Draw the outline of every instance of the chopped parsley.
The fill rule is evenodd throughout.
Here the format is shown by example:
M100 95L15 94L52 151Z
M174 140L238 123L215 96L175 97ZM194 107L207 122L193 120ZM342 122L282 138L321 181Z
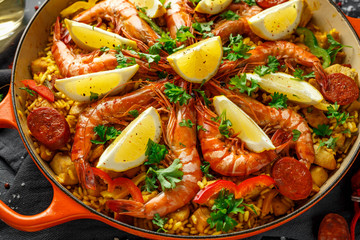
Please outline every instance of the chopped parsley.
M338 137L335 138L331 137L326 141L325 142L321 141L320 142L319 147L325 146L325 144L327 148L335 150L334 149L336 145L336 141L338 140Z
M229 38L230 43L229 43L227 47L223 47L223 50L226 55L226 56L222 58L225 59L232 61L235 61L239 59L245 59L249 58L251 54L247 53L248 51L252 49L252 47L247 45L243 43L243 37L239 34L233 38L232 33Z
M21 87L18 89L25 90L30 96L34 96L35 92L35 91L30 89L27 87Z
M200 167L201 170L207 178L211 179L215 177L209 173L210 163L206 161L203 161L201 166Z
M292 132L293 136L292 140L295 141L297 141L299 138L301 134L302 133L298 130L297 129L293 129Z
M205 132L208 131L201 125L197 125L197 131L200 131L201 130Z
M294 73L293 74L294 78L291 79L298 80L305 80L305 78L314 78L315 76L314 72L312 72L306 75L302 75L304 74L304 71L301 69L295 69Z
M91 92L90 90L90 101L97 100L99 98L99 94L97 93Z
M117 55L116 53L115 56L117 60L118 65L117 65L116 69L119 69L131 66L136 64L135 58L129 58L125 57L121 51L119 51Z
M243 93L245 92L250 96L252 92L254 92L260 86L257 84L257 80L253 79L250 80L250 86L248 86L245 72L244 74L241 75L241 78L237 75L234 77L230 79L230 84L235 86L233 87L228 87L232 90L236 89L240 92Z
M190 28L189 27L181 26L177 31L176 36L176 40L180 42L184 42L185 41L189 39L187 38L195 38L193 34L190 32Z
M277 71L280 64L276 57L270 55L269 57L268 55L268 61L267 66L262 65L260 66L256 66L254 70L254 73L258 74L259 76L263 76L270 73L275 73Z
M206 106L208 106L212 103L211 102L208 98L203 90L196 89L192 89L195 91L199 93L203 98Z
M220 134L226 137L227 138L229 138L230 131L229 127L233 126L232 125L231 121L227 119L226 118L226 111L224 110L221 114L221 115L214 119L213 120L217 122L220 121L219 128Z
M247 205L244 203L242 198L240 199L235 199L234 194L228 192L222 189L219 194L214 204L211 209L210 218L206 219L210 226L212 228L216 227L216 231L222 231L227 232L230 230L234 229L237 224L237 221L229 216L231 214L244 213L245 207L243 206Z
M171 2L168 2L168 4L164 6L166 10L167 9L170 9L171 7Z
M214 24L213 21L205 22L201 23L196 21L196 22L192 24L192 27L198 32L203 34L203 38L210 37L214 36L212 35L214 34L210 33L211 29L211 26Z
M344 124L349 117L349 113L342 112L342 113L339 112L339 108L340 106L335 101L334 107L331 105L327 107L328 111L327 114L329 115L326 117L331 118L335 118L337 123L335 127L336 127L341 124Z
M239 15L238 15L234 12L230 10L229 10L225 12L224 12L221 14L219 16L227 20L237 20L239 19Z
M182 119L182 121L178 124L182 127L187 127L191 128L195 125L190 119L184 120L186 119Z
M343 45L335 40L332 36L331 34L327 34L328 43L330 44L329 48L326 50L330 56L331 60L331 65L334 62L336 57L337 53L345 47L353 48L351 46Z
M167 168L163 169L155 169L152 167L148 168L147 175L151 174L154 180L154 175L159 181L163 192L164 191L168 189L172 189L176 187L176 184L182 180L183 173L180 169L182 166L179 159L175 159L171 165Z
M247 3L250 7L251 6L257 5L255 0L234 0L234 3L238 3L243 2Z
M142 58L146 59L149 64L154 63L152 62L159 63L160 59L161 59L160 55L156 54L147 54L140 52L134 52L139 55L140 58Z
M156 72L159 78L162 79L166 78L168 74L166 73L168 72L162 71L158 71Z
M163 231L163 232L167 232L164 228L164 226L166 222L169 219L165 218L161 218L159 214L157 213L155 214L154 215L154 219L153 217L152 223L159 227L160 228L156 231L158 232Z
M100 48L101 53L102 52L106 52L110 50L109 47L104 46Z
M98 125L93 129L97 136L98 135L100 137L101 141L93 140L91 140L92 143L97 144L105 144L108 140L115 139L118 135L122 134L120 133L122 132L116 129L112 126L108 127L103 125Z
M273 95L271 95L272 99L270 103L269 102L269 106L273 107L277 109L280 109L287 108L287 101L288 99L286 94L279 93L275 91Z
M0 94L0 103L3 99L3 94Z
M130 110L128 113L135 118L140 115L139 114L139 113L137 109L133 109L135 110Z
M324 124L320 124L319 123L318 128L313 128L313 132L318 136L324 137L329 136L332 134L333 130L329 129L329 125Z
M166 89L164 91L165 95L169 98L170 102L177 103L178 101L180 105L186 104L189 99L191 99L191 96L182 88L171 83L168 82L164 84Z
M168 154L168 150L167 150L165 145L163 145L156 143L150 139L149 139L146 147L145 156L147 156L148 161L145 162L144 165L151 165L160 163L165 157L166 154Z

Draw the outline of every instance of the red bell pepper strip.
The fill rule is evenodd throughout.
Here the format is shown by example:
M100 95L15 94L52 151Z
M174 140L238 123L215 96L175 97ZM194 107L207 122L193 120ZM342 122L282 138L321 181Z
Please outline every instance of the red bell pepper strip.
M207 186L203 189L198 192L193 201L199 204L203 204L207 202L212 196L216 194L223 189L227 190L234 194L236 199L244 197L252 192L255 188L259 186L263 187L267 187L275 183L274 179L266 175L262 175L247 179L238 185L230 181L224 180L219 180Z
M30 89L35 91L36 92L41 96L47 100L54 103L55 99L53 92L50 89L45 86L41 85L37 85L35 81L30 79L26 79L21 81L24 85Z
M113 192L113 191L115 187L113 181L109 175L105 172L97 168L93 167L92 166L93 173L100 178L105 182L108 184L108 190L109 192Z
M119 177L113 180L114 187L119 186L123 187L129 190L130 193L133 199L138 202L143 203L144 203L143 197L140 189L136 186L134 182L129 179L121 177Z

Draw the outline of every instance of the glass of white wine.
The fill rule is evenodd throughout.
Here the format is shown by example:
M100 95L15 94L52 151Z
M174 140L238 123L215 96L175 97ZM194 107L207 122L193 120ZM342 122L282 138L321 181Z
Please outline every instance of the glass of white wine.
M25 0L0 0L0 52L1 52L9 40L21 30L23 18L24 18Z

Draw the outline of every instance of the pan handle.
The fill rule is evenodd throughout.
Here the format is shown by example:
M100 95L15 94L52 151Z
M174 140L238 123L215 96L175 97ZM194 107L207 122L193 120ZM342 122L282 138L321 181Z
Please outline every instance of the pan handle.
M355 18L347 16L346 16L349 22L350 22L358 36L360 37L360 18Z
M42 230L60 224L73 220L85 218L91 218L96 219L97 217L87 209L82 206L67 195L59 188L55 184L51 182L54 192L52 201L48 208L42 212L38 214L30 216L20 214L14 211L4 203L5 202L0 201L0 219L10 226L19 230L24 231L32 232Z
M13 106L11 100L11 96L10 91L11 93L10 89L9 91L5 98L0 104L0 128L13 128L18 129L14 113Z

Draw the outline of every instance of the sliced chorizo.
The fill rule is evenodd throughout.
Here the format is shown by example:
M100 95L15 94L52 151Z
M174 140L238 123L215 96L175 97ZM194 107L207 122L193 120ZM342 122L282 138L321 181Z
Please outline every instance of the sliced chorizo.
M59 149L65 146L68 141L70 137L70 129L68 124L64 116L59 113L56 109L49 107L41 107L35 109L28 115L27 120L28 125L29 129L34 137L40 142L50 149L54 150Z
M280 193L285 196L293 200L298 200L307 198L310 194L312 189L312 178L310 172L306 166L302 163L295 159L290 157L284 157L274 163L271 173L275 181L277 187Z
M321 91L326 100L327 100L333 103L337 102L340 105L345 105L349 104L358 99L359 95L359 88L356 83L353 79L341 73L334 73L327 76L327 88L325 89L321 89Z
M350 240L350 234L349 230L348 225L345 219L340 215L332 213L330 213L325 216L320 225L318 235L318 240Z

